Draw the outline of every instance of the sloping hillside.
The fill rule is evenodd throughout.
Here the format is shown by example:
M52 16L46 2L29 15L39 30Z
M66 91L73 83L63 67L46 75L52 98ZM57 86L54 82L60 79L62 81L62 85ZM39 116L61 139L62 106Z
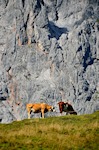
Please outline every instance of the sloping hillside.
M5 123L15 120L27 118L26 107L25 109L26 103L41 102L45 102L55 106L57 111L53 115L58 117L59 113L57 102L61 100L69 101L77 112L79 114L87 114L92 113L97 110L99 110L99 0L32 0L1 0L0 3L0 122Z
M14 150L41 150L66 150L64 149L71 150L98 150L99 148L99 111L93 114L89 115L73 116L72 116L50 117L45 119L36 119L25 120L17 122L14 122L10 124L0 124L0 150L9 150L7 149Z

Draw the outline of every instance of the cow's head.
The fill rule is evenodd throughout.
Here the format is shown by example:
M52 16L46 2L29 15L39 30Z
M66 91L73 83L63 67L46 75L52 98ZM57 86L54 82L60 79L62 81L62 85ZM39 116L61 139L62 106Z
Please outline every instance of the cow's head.
M65 103L61 101L57 103L59 106L63 106L64 104Z
M52 111L55 112L55 107L52 106Z
M54 112L55 111L55 107L51 106L50 107L49 105L48 110Z

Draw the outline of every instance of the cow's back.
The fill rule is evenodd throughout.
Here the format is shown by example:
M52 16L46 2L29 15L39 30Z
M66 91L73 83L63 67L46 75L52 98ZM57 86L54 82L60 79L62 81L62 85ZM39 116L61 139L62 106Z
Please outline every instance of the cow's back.
M34 111L44 109L48 106L44 103L35 103L33 104L27 104L26 108L27 107L28 110L30 108L36 110Z

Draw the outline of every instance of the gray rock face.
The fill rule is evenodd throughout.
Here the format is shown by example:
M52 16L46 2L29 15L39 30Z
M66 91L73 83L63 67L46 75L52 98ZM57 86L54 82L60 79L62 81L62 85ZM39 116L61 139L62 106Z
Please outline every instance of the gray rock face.
M99 0L54 0L1 0L0 3L0 123L6 123L11 122L14 120L18 120L22 119L27 118L26 105L28 103L41 102L45 102L51 105L54 105L57 111L53 113L47 113L46 116L59 116L59 111L57 102L61 100L70 102L78 114L85 114L92 113L97 110L99 110ZM41 114L32 114L32 117L39 117Z

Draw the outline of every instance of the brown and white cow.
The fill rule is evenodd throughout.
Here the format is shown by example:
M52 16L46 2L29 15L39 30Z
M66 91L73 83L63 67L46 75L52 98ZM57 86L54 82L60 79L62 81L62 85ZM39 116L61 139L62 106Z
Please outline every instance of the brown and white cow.
M61 101L59 102L58 103L60 112L62 115L62 112L66 112L66 114L72 114L77 115L77 112L73 109L72 105L67 102L66 103Z
M54 107L49 105L45 103L35 103L33 104L27 104L26 107L28 114L28 119L30 119L30 116L31 112L38 113L42 112L41 113L41 117L44 118L44 113L48 112L49 111L54 111L55 110Z

